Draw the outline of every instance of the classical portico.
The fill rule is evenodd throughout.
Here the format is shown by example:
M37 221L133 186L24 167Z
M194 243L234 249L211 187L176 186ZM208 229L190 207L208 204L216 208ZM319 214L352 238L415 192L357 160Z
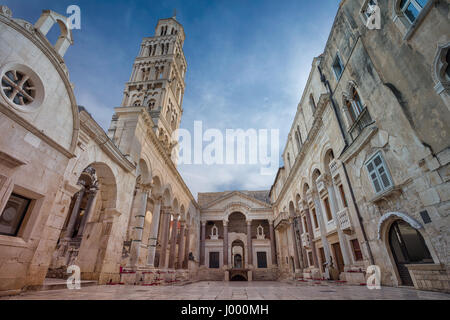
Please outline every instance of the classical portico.
M276 260L275 260L276 252L271 207L266 197L269 191L251 192L235 192L199 194L199 204L201 208L201 241L200 266L204 271L202 275L205 279L218 280L244 280L263 279L275 277Z

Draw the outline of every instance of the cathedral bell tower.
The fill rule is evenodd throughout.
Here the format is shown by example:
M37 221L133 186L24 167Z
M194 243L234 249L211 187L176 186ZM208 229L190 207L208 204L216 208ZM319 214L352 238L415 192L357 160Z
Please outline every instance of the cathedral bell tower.
M185 76L187 68L187 63L183 51L185 36L183 27L176 19L175 15L171 18L159 20L153 37L147 37L143 39L139 53L134 63L130 79L125 86L123 101L120 108L116 108L116 113L113 118L108 134L125 154L131 154L121 147L119 128L119 114L121 109L144 108L153 120L154 125L153 130L166 149L167 154L171 154L176 142L172 137L172 133L179 128L183 111L182 105L185 88Z

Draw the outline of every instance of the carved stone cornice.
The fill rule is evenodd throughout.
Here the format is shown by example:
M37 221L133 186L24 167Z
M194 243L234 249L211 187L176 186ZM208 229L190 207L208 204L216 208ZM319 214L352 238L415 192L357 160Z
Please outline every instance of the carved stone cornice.
M0 163L10 168L13 168L25 165L28 163L26 162L21 160L12 155L8 154L4 152L0 151Z
M277 199L276 200L275 205L278 206L279 205L294 179L297 175L300 167L311 148L314 147L316 137L320 131L323 127L323 123L322 116L324 111L330 100L328 94L321 94L314 117L313 125L309 132L307 139L304 143L302 147L295 160L294 165L290 171L288 176Z

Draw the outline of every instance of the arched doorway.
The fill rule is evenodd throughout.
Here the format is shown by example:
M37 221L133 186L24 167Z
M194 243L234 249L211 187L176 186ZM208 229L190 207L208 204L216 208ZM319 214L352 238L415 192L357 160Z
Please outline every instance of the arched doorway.
M234 242L233 240L231 251L232 249L232 255L233 269L244 269L245 267L244 257L245 251L244 243L240 240L235 240Z
M389 245L395 261L402 285L409 286L413 286L413 282L407 267L408 264L426 264L433 263L433 260L424 240L420 232L412 227L406 222L402 220L396 220L391 226L389 232Z

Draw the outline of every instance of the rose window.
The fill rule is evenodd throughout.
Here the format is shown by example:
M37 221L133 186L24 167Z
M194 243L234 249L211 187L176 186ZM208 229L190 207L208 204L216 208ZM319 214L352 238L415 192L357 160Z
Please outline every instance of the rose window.
M28 75L16 70L12 70L5 73L1 79L2 89L7 98L15 104L21 106L29 105L35 100L36 94L36 88Z

